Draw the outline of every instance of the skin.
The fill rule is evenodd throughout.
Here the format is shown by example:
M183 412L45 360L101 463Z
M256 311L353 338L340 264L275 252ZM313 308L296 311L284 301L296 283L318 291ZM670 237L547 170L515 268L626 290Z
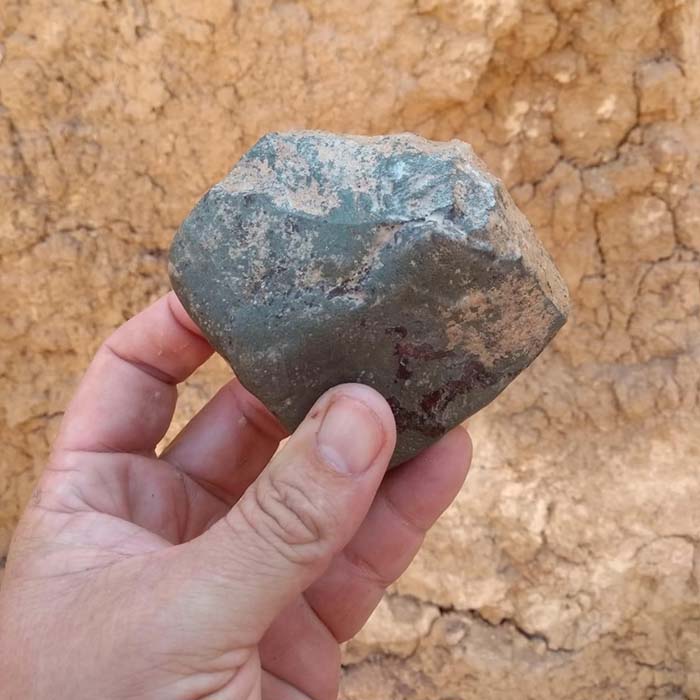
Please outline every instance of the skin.
M0 699L67 700L82 698L172 700L329 700L337 697L340 667L339 645L360 630L387 588L410 564L428 530L464 484L472 445L464 428L455 429L427 451L384 476L395 442L395 426L389 406L377 392L363 385L341 385L322 396L290 439L278 450L286 434L270 413L234 379L224 386L159 457L155 450L172 420L179 384L213 352L172 292L119 328L99 349L65 415L48 464L14 535L0 597Z

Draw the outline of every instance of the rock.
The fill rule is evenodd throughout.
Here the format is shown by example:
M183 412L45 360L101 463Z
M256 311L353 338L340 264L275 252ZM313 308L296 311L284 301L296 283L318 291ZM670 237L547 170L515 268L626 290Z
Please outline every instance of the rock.
M172 244L170 274L176 293L213 346L227 359L245 386L268 406L290 430L295 428L321 393L342 382L360 382L373 386L388 399L397 421L398 439L392 465L410 458L496 397L536 357L566 320L569 294L557 270L505 190L463 142L436 143L408 134L377 137L338 136L317 131L266 135L241 160L224 180L210 189L185 220Z

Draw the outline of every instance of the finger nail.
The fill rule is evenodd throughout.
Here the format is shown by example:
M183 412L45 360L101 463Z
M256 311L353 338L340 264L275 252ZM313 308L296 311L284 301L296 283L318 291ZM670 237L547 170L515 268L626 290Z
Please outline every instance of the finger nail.
M341 473L359 473L369 468L374 461L382 447L385 439L383 427L377 415L364 403L346 396L341 396L332 403L327 411L318 434L318 449L332 468Z

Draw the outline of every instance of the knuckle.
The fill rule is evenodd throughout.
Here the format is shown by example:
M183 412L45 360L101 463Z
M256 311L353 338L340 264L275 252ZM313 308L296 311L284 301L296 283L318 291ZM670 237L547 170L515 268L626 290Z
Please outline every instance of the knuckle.
M322 509L300 485L281 475L273 476L264 473L246 493L239 504L241 513L257 537L291 563L302 565L312 564L325 556L330 547L332 526L327 523L327 518Z
M351 549L347 549L342 554L356 576L379 589L387 589L397 579L399 574L394 575L393 573L382 572L379 567L366 558Z

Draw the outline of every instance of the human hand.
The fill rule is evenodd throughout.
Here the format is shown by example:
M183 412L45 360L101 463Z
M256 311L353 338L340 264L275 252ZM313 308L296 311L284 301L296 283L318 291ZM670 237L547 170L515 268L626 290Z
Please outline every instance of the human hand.
M158 458L154 450L171 423L178 385L213 352L172 292L122 326L99 349L66 413L48 465L15 532L0 595L0 698L18 700L136 699L327 700L338 696L339 643L356 634L380 600L385 587L402 573L417 552L426 531L456 495L466 475L471 447L466 431L458 427L418 457L384 475L395 441L394 421L388 405L376 391L361 385L344 385L326 392L282 449L273 457L284 432L271 414L234 379L225 385Z

